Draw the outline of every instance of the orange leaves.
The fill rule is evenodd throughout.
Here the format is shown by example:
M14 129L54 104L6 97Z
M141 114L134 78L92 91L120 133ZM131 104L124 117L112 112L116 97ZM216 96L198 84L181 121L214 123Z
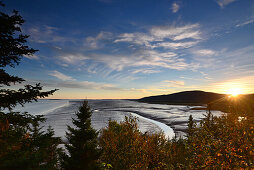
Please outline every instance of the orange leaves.
M248 117L244 120L240 122L236 121L237 116L223 116L219 118L211 117L203 121L199 127L194 127L192 135L186 139L180 139L166 140L162 134L149 134L149 135L140 133L135 124L135 121L131 121L127 119L119 124L116 122L110 122L108 128L103 130L101 138L101 146L104 151L104 157L101 159L105 162L111 163L115 169L204 169L208 168L215 169L230 169L253 168L254 164L254 135L253 133L254 117Z
M219 157L223 155L220 153L217 154L218 158Z
M249 117L239 123L238 121L234 121L238 116L229 115L220 117L213 120L207 121L208 120L203 121L200 127L196 129L197 133L195 135L192 139L191 143L189 143L190 149L190 153L194 155L190 157L191 168L202 168L204 164L215 169L220 168L226 169L229 168L233 169L246 168L253 167L254 157L250 151L254 149L254 136L251 131L254 123L253 117ZM211 128L205 128L207 127L213 127Z
M103 150L102 158L101 158L103 162L110 163L116 169L145 169L149 168L160 169L166 166L165 160L168 156L167 155L167 151L165 143L165 138L160 134L152 134L148 135L146 134L142 134L138 129L135 119L130 118L126 118L124 122L118 123L114 121L110 121L108 127L102 130L102 133L100 137L100 145Z

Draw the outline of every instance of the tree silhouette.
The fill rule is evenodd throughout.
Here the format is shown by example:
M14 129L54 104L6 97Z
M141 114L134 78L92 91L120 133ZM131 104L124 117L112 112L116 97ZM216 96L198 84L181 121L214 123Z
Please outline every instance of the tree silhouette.
M24 82L25 80L16 76L9 75L4 69L6 66L15 67L15 65L18 65L21 59L25 55L33 55L37 50L30 48L26 45L27 39L30 36L22 34L21 27L24 22L23 18L22 18L15 9L11 15L6 14L0 11L0 71L0 87L7 86L11 86L11 84L20 83ZM36 100L39 97L46 97L52 94L57 90L53 90L45 92L41 92L42 88L39 83L34 86L30 85L25 85L24 88L17 90L13 90L2 88L0 90L0 109L4 109L6 108L10 109L14 107L18 104L22 104ZM0 3L0 7L5 5L2 3Z
M25 55L33 55L37 50L31 48L26 45L27 39L30 36L22 34L21 27L24 22L23 18L14 10L11 15L6 14L0 11L0 88L0 169L9 169L7 170L16 169L58 169L58 155L61 151L57 147L60 142L60 138L53 137L54 133L50 127L47 132L43 132L39 126L39 124L46 120L41 116L33 116L26 113L14 112L11 110L18 104L22 105L28 102L36 101L38 98L45 97L53 94L56 90L54 90L43 92L42 87L39 83L34 86L32 85L26 85L22 88L16 90L10 87L13 84L25 82L25 80L19 77L8 74L4 69L8 66L13 68L18 65L21 59ZM0 0L0 10L5 6Z
M100 150L96 147L98 147L97 142L97 138L98 134L95 129L92 128L91 123L91 118L92 112L89 106L87 101L84 101L78 112L76 113L77 119L72 119L72 121L76 128L71 128L73 127L68 126L68 131L66 134L69 144L65 145L69 153L69 156L66 154L63 155L63 168L67 170L75 170L94 169L98 169L98 162L97 162L100 155Z

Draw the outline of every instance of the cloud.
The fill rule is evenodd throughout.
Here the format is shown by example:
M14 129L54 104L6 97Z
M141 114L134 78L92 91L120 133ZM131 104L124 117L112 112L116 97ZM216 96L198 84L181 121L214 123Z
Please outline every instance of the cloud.
M125 91L129 89L123 89L116 86L116 85L104 83L100 83L88 81L83 81L71 80L73 81L67 80L49 80L45 81L41 80L29 80L25 82L27 82L30 84L34 84L40 82L45 87L62 88L68 88L83 89L87 89L104 90L116 90Z
M67 41L73 42L74 40L73 38L69 38L57 35L58 28L46 25L42 26L33 26L27 29L26 31L30 36L30 38L29 39L34 42L43 44L46 43L53 43L51 42L58 43L63 43Z
M199 42L191 41L189 42L164 42L156 44L154 47L162 47L166 49L180 49L189 48L197 44Z
M204 55L196 55L198 56L194 56L193 59L196 63L199 63L199 68L214 68L212 67L216 66L217 59L215 57L207 55L205 58Z
M180 7L179 3L175 2L174 2L171 7L171 9L173 13L177 13L179 11Z
M141 73L145 74L149 74L158 73L162 71L150 69L135 69L137 70L133 70L132 73L135 74Z
M151 48L154 46L150 44L152 43L150 42L156 41L155 37L152 36L148 34L142 33L124 33L120 35L119 34L118 39L115 40L114 43L125 42L126 42L139 45L144 45L146 47Z
M194 56L194 60L200 64L201 69L202 67L209 68L209 77L205 75L203 76L209 79L213 78L213 80L221 78L223 78L223 80L227 79L231 79L239 77L249 76L254 74L253 68L254 66L254 59L253 55L254 51L254 45L249 45L251 46L241 47L243 48L224 50L219 51L217 52L219 53L214 56L208 56L204 57L198 56Z
M212 56L217 54L216 51L215 51L208 49L202 49L198 50L194 50L193 53L194 54L200 56Z
M185 48L189 48L195 45L201 41L202 39L202 34L200 30L200 25L198 24L186 24L188 25L181 26L151 27L153 28L149 29L147 33L138 33L140 32L132 33L124 33L118 36L118 38L114 40L114 43L126 42L138 45L143 46L146 48L150 48L151 49L160 47L167 48L176 49Z
M237 0L216 0L217 4L222 8L224 8L224 6L225 6L236 1Z
M200 25L198 24L188 24L183 26L178 26L160 27L153 27L150 31L151 35L157 38L158 39L165 39L167 38L176 41L176 40L193 39L201 39L201 33L199 29Z
M174 80L166 80L161 83L165 84L162 86L173 87L181 87L185 85L185 82L184 81Z
M124 82L125 84L125 82L129 83L131 81L136 80L140 77L136 77L127 73L125 73L119 72L115 74L111 74L108 76L108 80L109 79L123 83Z
M55 71L52 71L48 74L55 77L59 79L59 80L68 81L72 81L76 80L74 79L73 78L62 73L58 71L54 70Z
M246 25L254 23L254 19L252 19L247 21L246 21L242 23L236 25L236 27L242 27Z
M82 62L86 60L89 59L89 57L79 53L74 53L66 52L68 53L61 52L63 53L56 58L60 59L60 61L68 64L76 65L80 65L85 64Z
M46 84L45 82L43 83L45 86L56 87L75 88L88 89L95 89L112 90L124 90L115 86L115 85L103 83L99 83L87 81L78 81L70 76L68 76L58 71L54 70L49 73L49 75L53 76L59 79L61 81L55 81L57 80L52 81L48 81Z
M29 59L32 60L39 60L39 57L36 55L23 55L24 57Z
M102 31L94 37L87 37L84 42L89 51L85 49L84 44L81 45L80 49L76 50L55 49L60 54L56 57L59 65L75 66L81 69L87 68L88 73L99 74L98 68L90 65L99 65L99 67L107 67L107 72L118 71L122 71L126 68L130 68L133 74L143 73L144 74L150 74L158 72L158 67L176 70L195 70L199 67L199 63L195 60L185 59L182 50L193 47L203 40L201 29L199 24L187 24L179 26L175 25L165 26L156 26L148 28L145 32L122 33L118 35ZM107 50L105 47L105 43L107 43ZM121 50L116 50L115 47L117 47ZM124 51L120 49L124 47Z
M60 87L71 88L88 89L105 90L122 90L121 88L117 88L115 85L109 84L100 83L85 81L65 81L61 82L58 82L54 84L51 84L55 87Z
M75 54L76 53L70 54L68 53L58 56L58 59L62 62L75 65L76 67L76 64L84 63L89 60L90 61L102 63L108 66L110 69L120 71L127 67L138 67L143 66L152 67L150 66L158 67L162 67L170 69L181 70L190 69L195 67L198 66L192 63L188 63L182 58L178 57L176 53L170 52L158 52L154 50L145 50L143 51L139 51L135 53L128 55L121 55L93 54L89 55Z
M97 48L103 47L103 43L100 41L107 40L108 40L112 38L112 33L108 32L102 32L104 31L100 32L97 36L93 37L91 36L86 38L85 41L84 46L89 48L92 49L99 49Z

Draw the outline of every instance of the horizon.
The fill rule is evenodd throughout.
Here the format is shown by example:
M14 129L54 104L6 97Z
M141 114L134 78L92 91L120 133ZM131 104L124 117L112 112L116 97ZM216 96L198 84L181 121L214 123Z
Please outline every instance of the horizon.
M25 21L21 31L29 36L28 41L28 46L40 50L32 56L24 56L19 65L14 68L7 68L8 73L25 78L27 84L42 83L44 90L61 89L46 99L135 99L150 96L169 94L184 91L190 91L198 89L210 92L226 94L254 94L254 1L248 0L244 1L236 0L214 0L189 2L184 0L163 0L159 1L151 0L130 1L116 0L93 0L69 2L62 2L43 0L27 2L16 0L3 1L5 5L4 12L10 13L14 9L18 11Z
M42 100L135 100L140 99L142 98L39 98ZM232 97L238 97L242 95L254 95L254 93L245 93L234 95L236 94L226 93L218 93L209 91L197 90L191 90L189 91L180 91L168 94L153 95L153 96L168 95L174 94L177 93L185 92L196 91L200 91L204 92L213 93L224 95L228 95L228 97L234 96ZM151 96L144 96L147 97L153 97Z

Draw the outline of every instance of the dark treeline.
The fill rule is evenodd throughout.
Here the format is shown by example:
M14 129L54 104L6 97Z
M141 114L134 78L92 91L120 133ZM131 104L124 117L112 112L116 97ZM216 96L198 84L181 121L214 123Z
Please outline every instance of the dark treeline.
M16 83L26 83L22 78L8 74L5 70L6 66L15 67L19 62L23 55L31 55L38 51L26 46L28 35L23 35L21 31L21 27L24 21L17 11L13 11L10 15L0 12L0 126L0 170L14 170L18 169L27 170L47 169L52 170L56 169L73 170L98 169L222 169L235 169L246 168L250 169L254 168L254 121L253 110L240 110L232 109L229 113L219 117L214 117L209 110L206 116L197 126L190 115L186 137L187 138L181 139L174 138L170 140L160 133L157 134L141 133L138 128L135 118L126 118L124 122L109 121L108 126L101 130L100 134L93 129L91 125L91 117L92 113L87 101L83 103L72 122L75 127L69 127L66 136L68 141L65 145L66 152L59 145L63 143L59 137L54 137L54 130L48 126L48 130L43 131L40 125L46 119L41 116L34 116L27 113L13 112L12 109L18 104L22 105L53 94L57 90L43 92L40 84L32 85L26 85L22 88L16 90L10 87ZM4 4L0 2L0 8L4 8Z

